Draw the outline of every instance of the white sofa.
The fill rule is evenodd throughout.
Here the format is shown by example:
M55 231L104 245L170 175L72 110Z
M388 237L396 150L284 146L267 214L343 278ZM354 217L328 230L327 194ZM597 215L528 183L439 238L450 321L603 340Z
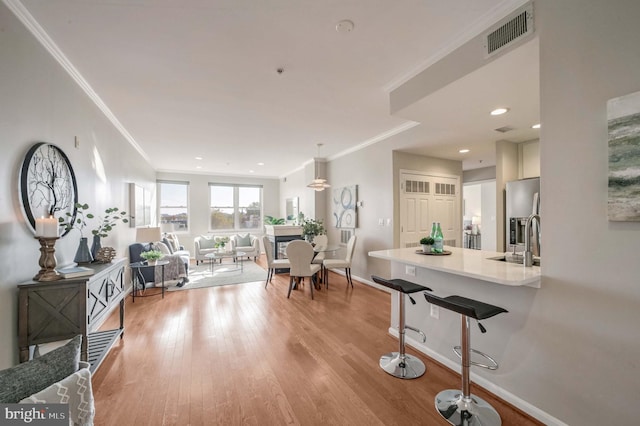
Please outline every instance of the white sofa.
M230 237L231 246L232 250L244 252L248 258L253 257L255 261L261 254L259 238L253 235L249 234L237 234Z

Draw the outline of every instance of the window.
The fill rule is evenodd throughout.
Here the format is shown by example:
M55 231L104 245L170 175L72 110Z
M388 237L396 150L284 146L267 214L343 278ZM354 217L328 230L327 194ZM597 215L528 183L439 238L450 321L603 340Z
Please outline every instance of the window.
M211 209L210 224L210 230L253 230L262 228L262 186L215 184L210 184L210 205Z
M159 211L161 227L164 232L184 232L188 231L188 194L189 186L188 182L158 181L159 203Z

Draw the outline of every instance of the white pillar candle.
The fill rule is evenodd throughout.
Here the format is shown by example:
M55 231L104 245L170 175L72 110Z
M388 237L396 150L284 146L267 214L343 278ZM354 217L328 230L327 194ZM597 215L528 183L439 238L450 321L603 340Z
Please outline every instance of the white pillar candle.
M36 219L36 236L41 237L50 238L54 238L59 236L58 229L58 222L52 215L48 218L41 217L40 219Z
M39 237L44 236L44 217L40 217L42 218L37 218L36 221L35 236Z

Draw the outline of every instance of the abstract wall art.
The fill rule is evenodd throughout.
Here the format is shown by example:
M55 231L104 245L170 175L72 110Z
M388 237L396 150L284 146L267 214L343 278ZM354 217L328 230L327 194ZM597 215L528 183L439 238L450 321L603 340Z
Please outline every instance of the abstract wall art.
M348 228L352 229L357 227L357 185L352 185L339 188L334 188L332 192L332 203L333 221L336 228Z
M608 183L608 217L610 221L640 221L640 91L631 94L609 100L607 104L608 136L608 162L609 166Z

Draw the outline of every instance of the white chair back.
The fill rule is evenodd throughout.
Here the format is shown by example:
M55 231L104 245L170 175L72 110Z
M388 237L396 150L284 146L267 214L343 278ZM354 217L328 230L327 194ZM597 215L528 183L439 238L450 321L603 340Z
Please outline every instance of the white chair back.
M267 260L268 265L270 268L272 264L274 259L273 248L272 244L268 237L269 236L264 235L262 239L263 239L263 243Z
M347 246L347 253L346 258L345 260L350 263L352 260L353 255L357 238L355 235L352 235L349 240Z
M314 237L314 242L316 245L313 250L320 248L325 249L328 244L328 237L325 235L319 235ZM311 263L321 264L325 258L327 254L323 251L319 251L313 259Z
M311 263L314 253L311 244L302 240L294 240L289 243L286 248L286 253L291 265L290 272L290 276L295 277L309 277L313 275L311 268Z
M325 235L317 235L319 236L315 236L313 241L316 245L317 246L327 246L328 242L328 237Z

